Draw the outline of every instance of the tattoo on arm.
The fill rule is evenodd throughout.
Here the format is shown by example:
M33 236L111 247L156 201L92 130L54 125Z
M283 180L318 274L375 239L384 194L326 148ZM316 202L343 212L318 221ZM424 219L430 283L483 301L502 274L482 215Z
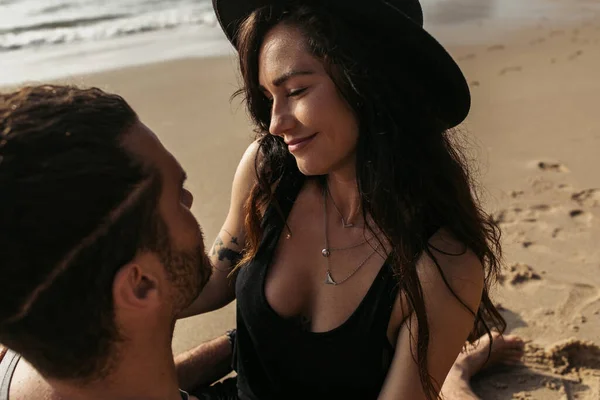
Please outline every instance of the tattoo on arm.
M241 258L241 253L235 251L228 248L224 248L218 251L218 257L219 261L222 261L226 259L230 261L231 265L235 265Z
M217 255L218 261L229 261L229 265L226 266L227 270L238 263L242 256L241 252L232 249L227 247L219 235L217 237L210 253L212 257ZM232 236L231 243L237 244L237 238ZM216 265L215 268L220 269Z
M231 236L231 243L238 245L239 245L238 240L238 238L230 233L230 232L224 229L222 230Z
M225 245L219 235L218 237L216 238L211 251L211 256L213 256L217 254L218 249L222 248Z

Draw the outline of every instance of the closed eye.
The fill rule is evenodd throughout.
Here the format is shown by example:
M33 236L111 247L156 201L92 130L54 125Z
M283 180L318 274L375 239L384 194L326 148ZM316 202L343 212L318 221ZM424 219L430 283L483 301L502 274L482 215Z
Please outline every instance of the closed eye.
M291 91L288 93L288 97L292 97L297 96L303 93L308 89L306 88L299 88L301 89L296 89Z

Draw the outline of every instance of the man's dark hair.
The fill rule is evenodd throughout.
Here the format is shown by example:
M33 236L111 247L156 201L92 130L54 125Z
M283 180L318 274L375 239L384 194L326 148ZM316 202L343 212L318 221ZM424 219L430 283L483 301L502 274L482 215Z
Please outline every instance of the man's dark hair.
M115 346L121 338L115 323L112 286L116 272L142 250L155 250L165 239L165 226L157 211L161 182L157 171L134 157L122 145L124 135L139 119L123 98L95 88L84 90L69 86L35 86L0 95L0 277L0 342L22 355L45 377L86 382L103 377L108 373L114 359Z

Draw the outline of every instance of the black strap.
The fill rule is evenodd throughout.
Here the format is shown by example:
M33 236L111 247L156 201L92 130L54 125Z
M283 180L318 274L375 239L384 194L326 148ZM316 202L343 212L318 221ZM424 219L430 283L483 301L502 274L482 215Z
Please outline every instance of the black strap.
M16 369L16 367L21 357L16 353L8 349L4 357L0 362L0 400L9 400L10 383L13 375Z

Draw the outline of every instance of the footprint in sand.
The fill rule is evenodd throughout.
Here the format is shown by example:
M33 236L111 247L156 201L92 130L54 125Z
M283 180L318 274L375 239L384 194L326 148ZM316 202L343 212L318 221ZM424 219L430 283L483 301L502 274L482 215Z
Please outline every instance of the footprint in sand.
M594 323L598 324L600 321L600 305L600 295L599 295L582 304L579 311L581 315L581 318L584 324L590 320Z
M500 44L496 45L495 45L488 47L487 51L495 51L504 50L505 48L505 46Z
M557 186L555 182L551 181L544 177L539 176L530 180L530 183L533 193L537 195L545 192L552 191L557 191Z
M573 318L576 315L581 315L581 311L592 301L596 300L598 297L598 289L591 285L580 283L564 286L566 287L570 287L567 297L558 308L558 313L563 321Z
M593 215L584 211L585 210L578 209L574 209L569 212L569 216L576 222L589 224L593 218Z
M554 372L560 374L566 374L572 372L578 372L582 369L595 370L600 370L600 347L592 342L575 339L570 339L556 344L547 350L547 354Z
M562 236L561 233L563 229L561 228L555 228L551 234L552 238L560 238Z
M541 280L541 276L534 271L532 267L526 264L522 263L515 263L508 267L507 271L500 274L499 281L501 284L508 283L514 286L518 285L534 280Z
M520 66L512 66L510 67L506 67L501 70L500 69L499 75L502 76L512 72L518 72L522 71L522 67Z
M508 224L516 222L521 219L520 217L523 211L523 209L519 207L515 207L511 208L505 209L492 214L492 220L497 224Z
M546 348L534 343L526 343L522 366L527 369L521 369L519 375L513 375L513 382L519 382L520 377L529 375L528 379L535 383L527 390L512 395L512 399L546 399L546 396L536 397L531 390L536 386L545 388L555 392L561 397L547 397L554 399L571 399L594 400L600 398L600 381L598 373L600 369L600 347L593 342L571 338L556 343Z
M538 204L524 209L520 207L515 207L504 209L492 214L493 221L498 224L510 224L516 222L528 222L532 223L536 222L541 215L553 211L555 208L549 205L543 204Z
M546 39L542 37L535 39L530 42L531 45L535 45L543 43L547 40Z
M576 59L582 55L583 55L583 50L579 50L571 54L568 58L569 61L572 61Z
M592 342L571 338L554 344L545 349L533 343L526 345L525 364L534 367L538 366L555 374L566 376L572 373L579 375L582 369L593 370L600 370L600 347Z
M525 241L521 243L524 248L528 248L535 244L534 242L530 241Z
M572 194L571 199L577 203L582 206L592 207L596 207L600 206L600 189L587 189L582 191Z
M473 81L468 84L472 87L478 87L480 86L480 82L478 81Z
M465 55L458 58L459 61L463 61L470 60L476 58L476 54L472 53Z
M570 217L572 218L576 218L581 216L585 214L586 213L582 210L580 210L576 209L578 210L573 210L569 212Z
M553 162L540 161L537 165L539 169L544 171L561 172L567 172L569 171L567 167L563 164L558 162Z
M530 207L531 210L542 211L549 211L553 208L552 207L546 204L537 204L539 205L534 205Z

